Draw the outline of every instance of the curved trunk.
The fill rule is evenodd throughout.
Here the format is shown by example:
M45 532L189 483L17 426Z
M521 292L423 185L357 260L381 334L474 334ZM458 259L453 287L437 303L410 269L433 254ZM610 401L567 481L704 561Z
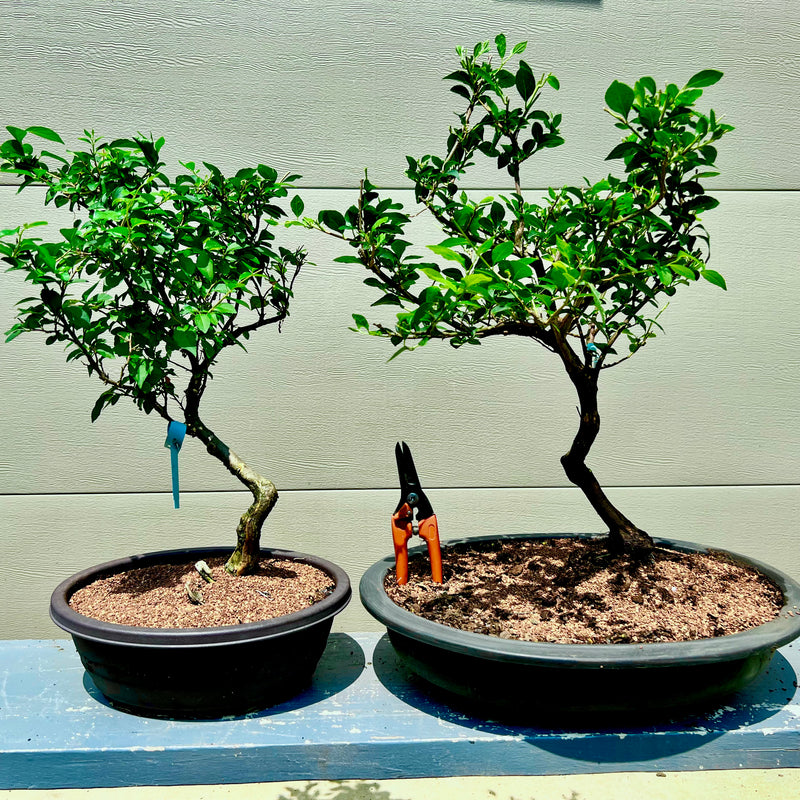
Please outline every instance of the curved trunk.
M643 556L652 550L653 542L649 535L635 525L609 500L592 471L586 464L586 458L599 432L600 422L597 400L597 385L598 369L564 362L568 373L578 393L580 420L579 428L570 449L560 460L569 480L581 489L597 513L608 527L611 550Z
M260 550L260 538L262 526L278 499L278 493L274 484L253 470L195 416L186 419L187 433L199 439L205 445L208 452L224 464L226 468L252 492L254 501L242 516L237 527L237 546L225 565L225 569L232 574L240 575L250 573L258 566Z

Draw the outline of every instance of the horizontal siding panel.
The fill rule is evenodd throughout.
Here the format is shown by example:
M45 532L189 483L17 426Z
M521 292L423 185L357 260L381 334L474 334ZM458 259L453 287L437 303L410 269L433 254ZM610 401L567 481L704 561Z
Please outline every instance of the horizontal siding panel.
M286 234L307 244L314 262L298 280L292 314L280 334L269 328L250 342L250 353L228 352L219 364L204 403L206 422L237 452L286 490L376 488L396 485L393 444L402 438L411 444L426 485L445 487L566 486L559 462L577 427L573 391L556 358L531 342L507 339L457 351L439 342L388 363L390 343L349 332L350 312L368 312L375 295L361 285L362 274L352 265L334 264L339 242L293 228ZM706 284L681 291L663 317L666 331L633 359L602 374L600 400L604 426L589 460L603 484L629 486L779 484L800 484L800 430L790 412L797 408L800 359L796 330L800 267L796 243L800 193L723 193L721 208L708 215L715 266L728 277L728 293ZM77 364L66 365L59 349L45 347L39 336L23 336L0 348L0 493L124 492L165 491L170 484L164 422L122 402L91 426L88 414L102 387ZM190 491L238 489L236 481L195 442L188 440L180 454L182 487ZM43 216L27 193L17 198L7 189L0 191L0 228ZM22 292L18 275L0 273L0 327L5 331L12 322L12 299ZM320 190L307 193L308 208L339 207L352 200L352 191ZM435 229L421 229L424 243L437 241Z
M293 1L219 0L163 2L143 0L90 4L76 0L4 0L0 48L4 90L0 103L2 124L50 126L64 132L72 142L87 127L112 138L144 131L166 136L172 161L206 159L228 169L257 160L304 174L309 186L353 186L366 166L380 183L398 185L405 167L404 154L420 155L439 146L453 120L454 98L441 78L456 67L454 48L505 32L511 41L530 40L527 59L537 72L555 72L562 82L562 92L546 94L545 105L563 113L567 145L541 156L522 178L529 186L574 182L607 171L602 161L618 135L603 111L603 92L614 78L631 82L643 74L682 84L697 70L714 67L727 73L723 83L711 90L711 102L738 130L723 149L721 185L730 188L796 188L800 182L800 163L795 157L794 133L800 126L800 10L794 0L763 0L757 3L704 0L643 3L638 0L586 0L582 2L524 2L461 0L457 5L389 0ZM489 164L476 170L471 185L486 185L496 178Z
M234 544L236 520L248 503L247 492L184 494L181 510L173 511L169 494L0 497L0 583L4 600L0 604L0 638L48 638L63 636L46 616L51 591L62 579L85 567L127 555L174 547ZM682 488L678 489L622 488L611 490L611 497L631 518L654 535L724 547L772 564L800 579L800 555L796 545L800 487ZM379 630L378 624L362 609L356 595L358 582L366 567L392 552L389 519L397 501L397 490L285 492L263 530L266 545L314 553L340 564L350 574L355 598L334 624L337 630ZM598 519L576 489L510 490L430 490L443 539L491 533L601 531Z

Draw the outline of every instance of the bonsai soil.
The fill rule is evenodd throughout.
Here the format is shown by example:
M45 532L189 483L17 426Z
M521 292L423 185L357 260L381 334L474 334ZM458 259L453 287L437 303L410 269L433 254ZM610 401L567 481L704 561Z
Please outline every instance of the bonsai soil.
M99 620L133 626L165 628L196 628L247 623L270 619L307 608L330 594L335 584L328 574L308 564L290 560L263 558L257 571L252 574L238 577L229 575L224 569L225 558L209 558L206 562L211 569L214 583L204 581L192 563L183 565L157 565L134 569L98 580L76 591L70 599L70 605L76 612ZM202 604L190 600L187 587L202 595Z
M458 629L511 639L559 643L643 643L684 641L737 633L776 618L784 600L781 591L761 573L738 564L724 554L689 554L657 548L649 562L638 562L625 555L610 555L605 539L552 539L463 543L443 550L444 584L432 583L427 555L416 555L409 559L409 583L398 587L393 570L387 574L385 585L388 596L399 605L417 615Z

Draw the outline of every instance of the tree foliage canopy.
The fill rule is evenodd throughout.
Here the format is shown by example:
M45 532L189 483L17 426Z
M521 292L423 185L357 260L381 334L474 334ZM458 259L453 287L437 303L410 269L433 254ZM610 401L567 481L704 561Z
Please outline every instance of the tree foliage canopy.
M526 48L525 42L509 48L503 35L469 50L457 48L461 67L445 77L466 105L448 134L444 156L408 157L407 177L413 182L416 199L438 222L445 238L426 248L439 259L431 262L415 253L405 231L413 216L364 179L358 202L343 212L328 209L303 224L347 240L358 252L337 260L362 264L372 274L364 281L381 293L374 305L390 304L400 307L392 327L354 314L356 328L390 338L399 353L434 339L447 339L455 346L478 343L487 336L514 334L531 337L569 361L575 356L585 367L598 370L619 363L655 336L664 299L700 277L725 289L724 277L708 267L708 240L699 215L717 205L702 183L715 174L716 141L733 128L694 108L705 88L717 82L723 73L710 69L695 74L682 88L671 83L659 89L653 79L645 76L630 86L615 80L605 94L607 110L624 137L606 159L621 162L623 175L549 190L541 203L523 198L520 169L537 152L562 145L561 115L538 108L543 92L561 87L553 74L536 75L526 60L511 64ZM509 193L475 199L459 185L478 158L491 159L509 178Z
M305 252L276 246L274 228L285 213L276 201L287 196L295 175L279 179L276 170L263 164L226 178L214 164L183 163L185 172L172 179L164 173L160 153L165 140L148 137L102 141L88 131L81 140L86 147L63 156L48 151L36 152L27 139L36 137L63 145L60 135L43 127L8 128L12 138L0 145L0 172L20 176L20 190L33 185L46 186L45 203L67 208L76 215L72 227L62 228L56 242L36 237L38 222L0 232L0 255L12 270L21 271L37 293L19 302L16 322L6 335L8 340L31 330L45 333L47 344L64 343L68 360L79 359L107 385L91 412L93 421L105 407L127 396L148 413L155 410L169 419L172 400L187 411L182 389L191 386L196 405L220 351L233 344L242 346L254 330L287 317L293 282L305 259ZM302 202L295 196L291 206L302 211Z

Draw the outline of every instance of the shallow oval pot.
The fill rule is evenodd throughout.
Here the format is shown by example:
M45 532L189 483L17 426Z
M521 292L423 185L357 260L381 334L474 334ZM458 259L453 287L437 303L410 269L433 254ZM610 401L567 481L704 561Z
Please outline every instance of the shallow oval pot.
M345 608L352 596L348 576L340 567L319 557L264 547L261 555L307 563L321 569L334 579L335 585L331 594L307 609L265 621L237 625L202 628L147 628L108 623L76 613L68 604L73 592L100 578L135 568L168 563L186 563L230 554L230 548L191 548L150 553L108 562L77 573L60 584L51 596L50 616L57 625L71 634L85 669L99 691L116 707L142 715L186 719L208 719L260 710L286 700L307 687L324 650L334 616Z
M592 725L678 716L723 704L724 699L753 681L767 666L777 648L800 636L800 584L778 570L754 560L716 548L715 552L728 552L736 561L754 567L771 579L784 593L784 605L777 619L742 633L685 642L640 644L561 644L512 640L459 630L419 617L395 604L384 591L384 577L395 565L391 555L369 568L360 582L360 598L367 610L387 627L389 638L401 661L425 681L442 690L444 699L473 713L517 722ZM585 537L593 534L524 534L451 540L443 545L498 539ZM657 546L684 552L708 552L708 548L681 541L655 539Z

